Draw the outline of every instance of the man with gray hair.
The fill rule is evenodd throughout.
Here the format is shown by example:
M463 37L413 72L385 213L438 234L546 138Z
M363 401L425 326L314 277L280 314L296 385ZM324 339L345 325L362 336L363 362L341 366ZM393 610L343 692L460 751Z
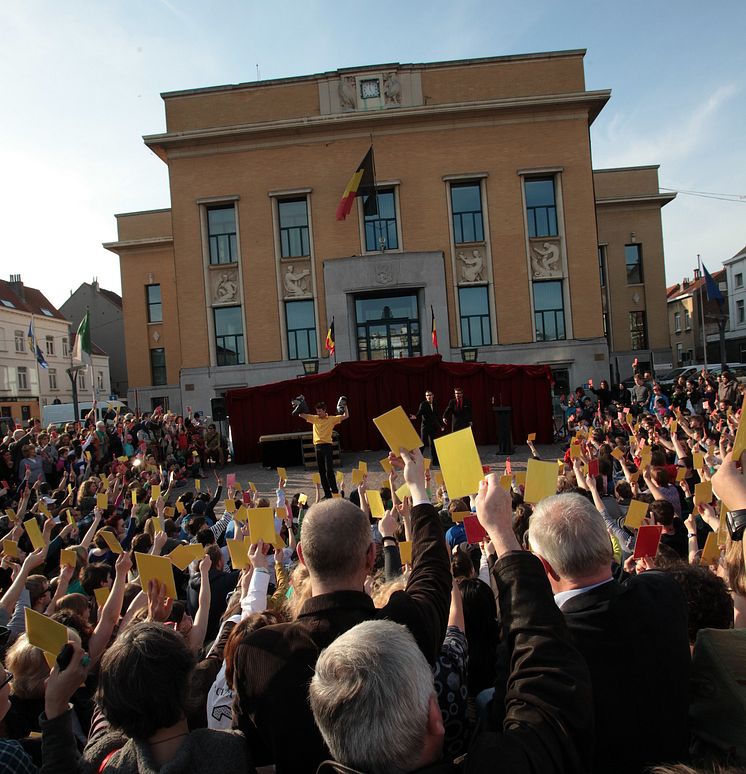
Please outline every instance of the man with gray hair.
M387 605L378 611L364 589L366 577L373 569L376 554L367 517L359 507L339 497L312 505L304 520L297 554L308 571L312 593L295 621L266 627L245 635L236 651L234 662L234 686L236 694L234 725L244 731L260 765L275 763L277 774L312 772L330 755L316 726L308 702L308 688L319 653L345 632L366 620L385 618L407 626L428 664L435 664L445 635L452 588L450 563L438 514L430 502L425 486L424 462L419 448L411 452L402 450L404 477L412 496L412 570L405 590L392 594ZM401 468L402 460L391 455L392 464ZM381 525L383 540L394 539Z
M513 774L582 774L589 771L594 736L589 670L572 643L562 616L555 605L541 563L527 551L521 550L513 533L510 496L502 488L495 474L482 481L476 501L477 515L498 555L493 572L498 591L503 634L510 658L504 719L498 732L480 730L470 745L464 769L442 758L444 727L434 690L432 671L409 631L393 622L378 620L361 623L336 639L319 657L308 694L316 722L340 770L379 774L504 771Z
M529 544L543 565L558 607L563 613L577 647L584 656L591 672L596 720L596 756L594 770L612 774L635 774L655 764L686 759L688 742L687 719L690 658L686 600L670 574L654 570L616 580L612 573L612 546L603 518L588 499L578 494L562 494L540 500L531 517L529 527ZM643 700L640 707L634 706L639 696Z

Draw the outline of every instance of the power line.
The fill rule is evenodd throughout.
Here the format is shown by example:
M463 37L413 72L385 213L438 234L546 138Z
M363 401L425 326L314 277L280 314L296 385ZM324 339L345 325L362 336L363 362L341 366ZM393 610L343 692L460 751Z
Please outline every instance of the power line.
M678 194L688 195L703 198L727 201L746 203L746 195L723 193L709 192L663 187L665 186L660 186L660 190L674 192Z

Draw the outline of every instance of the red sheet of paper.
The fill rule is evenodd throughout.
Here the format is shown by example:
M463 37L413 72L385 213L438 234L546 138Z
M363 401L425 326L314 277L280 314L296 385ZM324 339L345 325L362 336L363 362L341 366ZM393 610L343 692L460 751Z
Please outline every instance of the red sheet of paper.
M599 475L599 459L591 459L588 464L588 475L595 478Z
M635 545L634 559L638 559L648 557L653 557L656 555L662 534L663 527L659 525L644 525L639 528Z
M476 544L487 538L487 534L475 515L471 515L464 518L464 525L466 533L467 542L471 544Z

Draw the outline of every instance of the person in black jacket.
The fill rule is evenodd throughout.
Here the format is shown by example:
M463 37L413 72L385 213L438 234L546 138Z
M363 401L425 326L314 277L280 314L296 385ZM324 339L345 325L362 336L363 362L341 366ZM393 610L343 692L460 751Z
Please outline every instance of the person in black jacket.
M415 415L410 415L410 419L415 420L420 420L420 436L424 446L429 446L433 465L438 465L437 452L434 443L434 439L442 432L443 428L439 411L437 405L434 400L434 393L430 390L426 390L425 395L425 400L421 402Z
M450 422L452 432L470 427L472 423L472 409L470 400L464 397L462 388L457 386L454 390L454 398L449 401L443 416L443 424L447 426Z
M209 642L215 639L219 630L221 617L226 610L228 595L232 593L236 586L240 574L240 570L225 571L224 566L224 560L222 552L218 546L213 544L207 547L207 553L210 557L212 564L208 574L211 592L210 610L205 638L205 642ZM187 609L190 615L195 616L199 606L199 594L201 583L201 573L196 573L189 581L187 588Z

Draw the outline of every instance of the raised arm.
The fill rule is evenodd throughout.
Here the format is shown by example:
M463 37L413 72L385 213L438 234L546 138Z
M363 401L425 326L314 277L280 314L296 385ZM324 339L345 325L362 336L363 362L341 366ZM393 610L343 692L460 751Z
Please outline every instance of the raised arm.
M198 600L198 608L194 620L192 628L188 635L188 644L193 653L197 654L204 643L209 617L211 602L211 589L209 579L209 571L211 567L211 560L208 554L201 559L199 566L200 578L200 588Z
M111 638L115 626L119 619L122 609L128 573L132 566L132 558L130 552L123 552L117 559L115 567L115 579L110 593L100 612L98 622L89 642L89 653L94 665L103 654Z

